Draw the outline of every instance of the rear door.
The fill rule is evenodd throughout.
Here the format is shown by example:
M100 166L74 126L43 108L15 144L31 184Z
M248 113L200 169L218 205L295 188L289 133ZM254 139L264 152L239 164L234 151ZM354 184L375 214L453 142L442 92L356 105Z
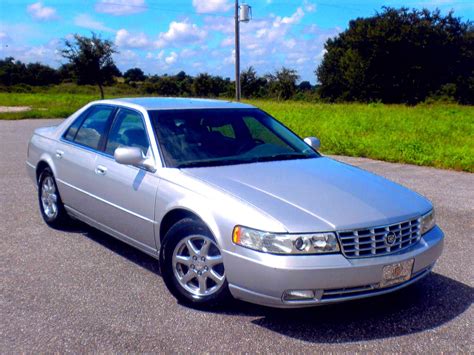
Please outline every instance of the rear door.
M97 157L97 152L99 151L112 120L115 107L106 105L95 105L90 108L75 120L67 130L56 147L54 159L56 160L57 176L58 187L64 204L88 216L94 215L99 207L97 199L91 194L95 183L95 165Z
M153 155L143 116L140 112L124 108L120 108L116 114L104 146L103 154L97 156L97 160L95 164L95 184L91 187L92 191L102 202L99 222L120 233L122 237L128 238L151 251L156 249L154 237L154 216L155 196L158 185L158 178L152 173L137 167L119 164L115 161L113 156L115 149L121 146L139 147L144 155L149 157Z

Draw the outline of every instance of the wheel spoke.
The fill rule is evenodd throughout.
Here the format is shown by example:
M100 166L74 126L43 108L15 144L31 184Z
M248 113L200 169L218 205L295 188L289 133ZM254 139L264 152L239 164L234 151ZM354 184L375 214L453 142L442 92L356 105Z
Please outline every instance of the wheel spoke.
M184 256L180 255L176 255L175 258L176 262L180 264L182 264L189 267L192 263L191 257Z
M50 194L49 197L51 201L51 202L55 203L57 202L57 198L56 194L52 193L54 194Z
M188 251L191 257L192 256L197 255L199 252L196 248L191 239L188 239L186 242L186 244Z
M199 255L202 256L207 257L208 255L209 249L211 245L211 243L207 240L205 238L202 246L199 252Z
M195 273L190 270L186 273L186 274L182 276L181 281L182 282L185 284L189 283L190 281L196 277Z
M199 290L201 294L204 294L207 290L207 288L206 281L207 277L203 275L198 277L199 286Z
M54 190L54 185L51 178L48 179L48 184L49 192L53 192Z
M214 270L210 270L208 273L208 277L212 279L217 285L219 285L223 283L225 277L223 276L218 275Z
M222 256L220 255L216 255L218 256L208 256L207 259L207 264L210 266L214 266L223 263Z

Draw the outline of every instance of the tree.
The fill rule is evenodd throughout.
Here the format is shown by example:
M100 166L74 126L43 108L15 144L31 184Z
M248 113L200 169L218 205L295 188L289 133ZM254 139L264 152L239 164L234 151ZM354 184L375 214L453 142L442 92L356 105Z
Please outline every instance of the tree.
M321 85L320 90L321 97L331 100L349 100L413 103L423 101L428 96L438 91L446 84L456 84L455 95L460 102L472 102L474 98L474 27L471 21L463 22L458 18L454 17L452 12L445 16L438 11L383 8L383 11L370 18L359 18L350 22L348 29L334 38L327 41L325 45L326 53L321 64L315 72Z
M109 83L113 82L113 77L120 73L114 63L112 56L116 52L113 42L102 39L93 32L91 38L75 34L73 40L64 40L64 47L61 52L62 56L67 59L74 69L79 84L93 84L98 86L100 91L101 99L104 99L104 93L103 86Z
M275 74L268 74L266 77L269 84L269 88L270 94L274 96L279 100L283 99L284 100L290 99L294 95L296 91L296 82L299 78L297 71L289 68L282 67L279 71L278 69Z
M155 85L155 89L157 93L157 94L165 96L178 96L180 91L176 80L172 77L166 76L162 76L156 81Z
M128 83L133 82L141 82L145 80L146 78L144 73L142 69L138 68L131 68L124 73L123 77L124 77L126 82Z
M46 85L57 84L60 82L60 76L57 70L45 65L38 63L31 63L26 66L28 77L26 83L30 85L42 86Z
M301 91L309 91L313 88L310 82L308 81L302 81L298 86L298 90Z
M206 73L202 73L200 74L194 78L192 86L192 90L194 95L198 97L207 97L211 96L212 92L212 77L208 74Z
M9 85L24 84L38 86L57 84L60 82L60 76L57 70L45 65L38 63L30 63L26 65L20 61L16 61L13 57L8 57L3 60L0 60L0 84L11 86Z
M256 72L254 68L251 66L245 70L241 72L241 84L242 96L248 98L261 96L262 92L262 89L266 86L266 82L265 78L259 77Z

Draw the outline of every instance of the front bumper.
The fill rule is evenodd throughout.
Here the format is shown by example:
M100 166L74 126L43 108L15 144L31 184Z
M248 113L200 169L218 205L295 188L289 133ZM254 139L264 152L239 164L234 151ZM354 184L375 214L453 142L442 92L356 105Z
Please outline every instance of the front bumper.
M231 293L235 298L254 303L274 307L288 308L320 305L373 296L394 291L415 282L427 275L442 252L444 235L440 228L436 226L429 232L425 234L417 244L398 253L380 257L353 259L349 259L340 254L301 256L302 255L286 256L267 254L240 247L236 253L225 251L224 256L226 275ZM383 266L407 260L412 258L414 262L411 279L400 284L385 288L377 288L382 278ZM314 290L316 297L310 300L284 301L282 297L286 290Z

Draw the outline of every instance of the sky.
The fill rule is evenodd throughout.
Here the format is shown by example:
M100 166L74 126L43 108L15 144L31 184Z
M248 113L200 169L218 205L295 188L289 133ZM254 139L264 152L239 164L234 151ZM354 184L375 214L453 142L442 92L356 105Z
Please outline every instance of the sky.
M114 42L119 53L113 55L117 65L122 72L133 67L141 67L146 74L175 74L182 70L191 75L203 72L230 78L234 78L234 37L233 0L44 0L40 1L16 0L0 0L0 58L10 56L25 62L39 62L57 67L66 61L58 54L64 40L75 34L90 35L92 31ZM370 16L381 10L382 6L439 9L444 13L451 10L464 20L474 20L474 0L429 0L381 1L329 0L322 1L306 0L247 0L252 9L253 18L249 23L241 23L241 69L253 66L261 76L285 66L298 70L301 80L307 80L314 84L316 80L314 72L324 55L324 42L346 29L351 19Z

